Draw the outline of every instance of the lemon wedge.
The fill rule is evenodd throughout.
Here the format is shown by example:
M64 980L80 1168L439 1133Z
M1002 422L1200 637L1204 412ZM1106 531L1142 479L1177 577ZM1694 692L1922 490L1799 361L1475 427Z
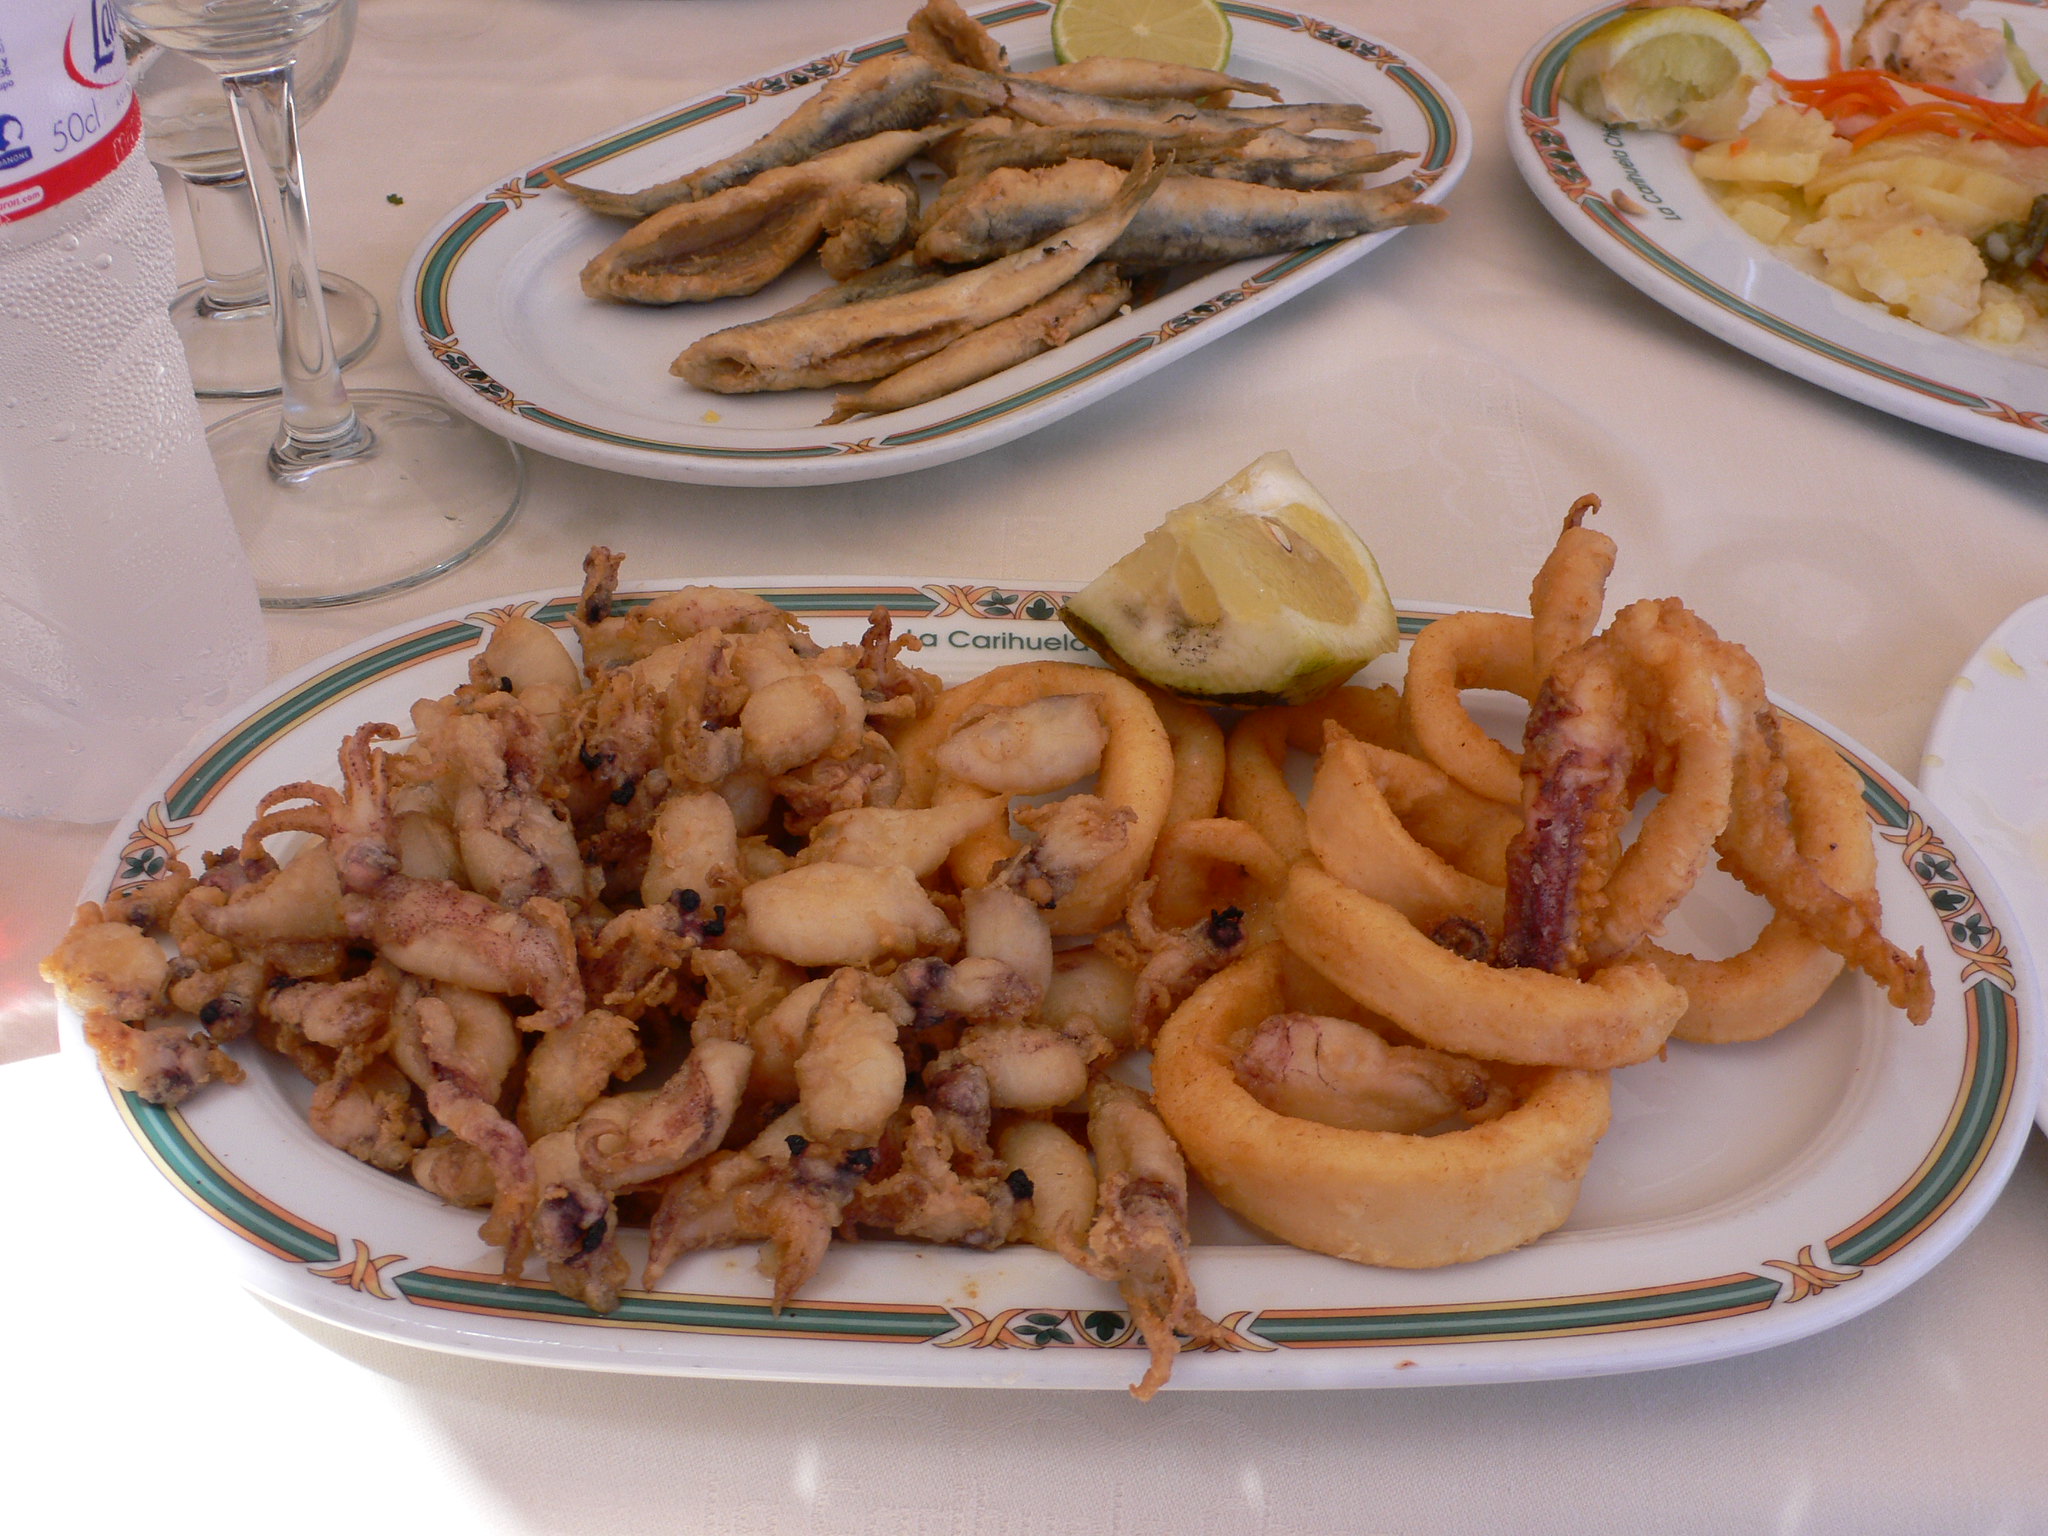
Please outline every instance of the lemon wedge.
M1685 132L1732 132L1752 89L1772 69L1769 54L1738 21L1715 11L1685 5L1626 11L1588 35L1571 52L1560 87L1565 98L1586 116L1608 125Z
M1265 454L1208 496L1174 510L1142 542L1068 602L1062 614L1072 631L1120 671L1182 697L1206 703L1250 706L1304 702L1338 687L1360 667L1398 646L1398 623L1379 568L1369 549L1300 473L1288 453Z
M1058 0L1050 25L1056 60L1062 64L1093 57L1127 57L1219 70L1229 62L1233 35L1228 18L1216 0Z

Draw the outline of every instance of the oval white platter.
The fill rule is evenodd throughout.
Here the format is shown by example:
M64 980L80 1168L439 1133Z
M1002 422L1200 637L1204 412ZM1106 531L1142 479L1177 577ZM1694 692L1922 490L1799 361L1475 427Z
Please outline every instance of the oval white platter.
M1204 1310L1228 1326L1235 1348L1181 1357L1171 1390L1391 1386L1572 1377L1690 1363L1765 1348L1831 1327L1891 1296L1946 1255L1983 1214L2012 1167L2033 1116L2041 1056L2035 981L1973 854L1911 786L1838 734L1833 738L1865 781L1888 935L1931 958L1938 1002L1931 1022L1913 1028L1861 977L1842 979L1807 1017L1768 1041L1714 1049L1673 1042L1666 1057L1614 1075L1615 1116L1569 1224L1525 1249L1434 1272L1372 1269L1267 1242L1200 1196L1191 1264ZM774 1316L751 1248L694 1255L603 1318L534 1281L507 1283L478 1219L322 1143L305 1123L309 1086L282 1060L238 1044L248 1081L210 1087L175 1111L110 1092L110 1112L209 1224L238 1278L258 1293L329 1322L401 1342L527 1363L636 1372L886 1384L1124 1388L1144 1361L1116 1291L1027 1246L987 1253L886 1241L834 1246L800 1301ZM495 623L522 611L565 629L574 594L555 591L398 626L292 675L226 719L212 741L161 774L95 864L85 895L97 900L149 877L173 851L196 867L200 851L235 845L265 789L302 778L333 782L338 742L365 720L405 721L412 701L455 687ZM952 682L1010 660L1090 658L1055 618L1064 592L949 580L838 578L735 581L804 616L823 644L856 638L878 602L928 643L918 660ZM1732 953L1760 927L1762 906L1716 873L1681 908L1671 942ZM63 1044L80 1072L98 1073L70 1015ZM1401 619L1410 636L1447 609L1411 603ZM1398 681L1402 659L1387 657L1361 680ZM643 1235L625 1235L637 1276ZM628 585L628 599L680 584Z
M1851 399L1940 432L2035 459L2048 459L2048 367L1928 330L1834 289L1742 231L1692 174L1687 153L1674 135L1603 127L1560 100L1559 81L1571 48L1625 5L1610 4L1559 27L1539 41L1518 67L1506 105L1509 142L1517 167L1543 207L1593 256L1658 304L1763 361ZM1788 78L1811 78L1825 73L1825 43L1809 0L1769 0L1746 22ZM2048 18L2036 7L1979 0L1966 8L1969 18L1994 27L2008 19L2032 58L2048 59ZM1851 0L1829 0L1826 8L1845 41L1859 22L1862 8Z
M1400 231L1386 231L1208 269L1066 345L924 406L825 428L829 391L729 396L701 391L668 374L669 362L698 336L779 311L827 282L809 260L754 296L658 309L586 299L577 275L625 226L589 212L547 181L549 172L617 191L654 184L720 158L759 137L836 74L905 45L901 34L859 41L825 57L788 66L570 148L536 166L508 171L443 219L416 252L400 290L411 313L403 331L414 365L450 406L524 446L565 459L651 478L724 485L813 485L877 478L952 461L1039 429L1197 349L1356 261ZM1386 45L1294 12L1231 2L1235 72L1276 85L1288 100L1359 101L1374 109L1383 146L1417 152L1399 171L1427 182L1426 201L1441 201L1465 171L1472 139L1462 108L1435 76ZM1021 71L1052 63L1047 2L1024 0L981 14Z
M1953 681L1930 730L1920 770L1921 783L1981 852L2006 894L2017 921L2034 950L2048 946L2048 596L2022 606L1997 627ZM2048 1107L2041 1122L2048 1130Z

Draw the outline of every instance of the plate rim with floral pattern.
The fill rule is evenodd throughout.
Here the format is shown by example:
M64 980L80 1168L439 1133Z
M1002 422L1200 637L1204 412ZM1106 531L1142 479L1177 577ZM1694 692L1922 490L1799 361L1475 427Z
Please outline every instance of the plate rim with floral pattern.
M2009 1174L2032 1120L2041 1062L2034 973L2001 939L2002 898L1973 880L1976 858L1912 786L1846 737L1827 731L1864 780L1892 936L1928 946L1936 963L1937 1013L1917 1030L1886 1010L1860 1096L1847 1093L1817 1151L1707 1210L1618 1232L1564 1233L1487 1261L1435 1271L1375 1270L1280 1246L1197 1245L1192 1260L1204 1304L1225 1328L1229 1347L1180 1358L1175 1387L1222 1389L1416 1385L1574 1377L1693 1363L1787 1343L1861 1314L1927 1271L1975 1225ZM643 1373L882 1384L1121 1388L1139 1375L1140 1342L1113 1290L1028 1246L987 1253L877 1241L834 1250L805 1297L773 1316L749 1249L691 1256L678 1290L628 1291L619 1311L602 1319L536 1281L504 1282L475 1233L477 1212L457 1210L318 1141L279 1082L296 1078L247 1050L248 1083L215 1086L169 1111L108 1088L106 1101L171 1187L205 1215L217 1251L248 1289L326 1322L398 1342L523 1363ZM232 844L264 787L320 771L355 724L457 684L494 625L524 613L566 629L576 594L555 588L403 622L300 669L233 711L154 779L98 857L81 898L98 900L150 877L171 853ZM1011 659L1092 659L1058 620L1062 587L897 577L729 578L801 615L828 641L856 636L877 603L926 639L932 666L956 679ZM75 1070L99 1075L75 1014L60 1009L63 1047ZM1897 1131L1898 1093L1907 1094L1929 1134L1918 1144ZM1453 608L1401 604L1404 637ZM684 583L631 583L627 604ZM1839 1189L1849 1157L1868 1197Z
M637 379L610 402L550 394L539 352L518 327L533 305L522 297L543 270L530 254L558 235L549 221L589 219L549 177L586 174L612 157L705 135L707 150L679 153L661 175L679 174L764 131L788 112L783 96L809 90L854 65L906 46L898 32L792 65L628 124L495 180L442 218L418 246L400 287L410 323L402 327L408 354L435 394L457 411L522 445L559 458L650 478L723 485L806 485L850 482L927 468L994 447L1051 423L1215 339L1349 265L1402 231L1388 230L1219 266L1064 345L935 402L831 429L748 426L751 397L710 397L663 376L649 379L645 395L658 401L662 435L629 429L624 417L643 403ZM1405 173L1426 183L1425 202L1445 198L1471 159L1472 135L1464 110L1441 79L1391 46L1302 13L1228 0L1242 70L1255 74L1280 54L1308 58L1348 98L1415 120L1428 138ZM1013 50L1049 51L1049 0L1017 0L978 16ZM827 391L804 391L821 418L829 407Z
M1560 79L1571 47L1611 16L1628 8L1628 0L1611 0L1547 32L1516 66L1506 104L1507 134L1515 165L1545 211L1593 257L1655 302L1759 360L1845 397L1948 435L2029 458L2048 461L2048 368L1927 330L1868 302L1853 299L1797 268L1737 226L1698 182L1672 134L1602 127L1560 100ZM1804 30L1792 44L1774 36L1771 51L1785 73L1819 73L1821 39L1809 0L1766 0L1755 21ZM2023 32L2044 26L2037 7L2004 5ZM1861 10L1834 0L1828 7L1846 38Z

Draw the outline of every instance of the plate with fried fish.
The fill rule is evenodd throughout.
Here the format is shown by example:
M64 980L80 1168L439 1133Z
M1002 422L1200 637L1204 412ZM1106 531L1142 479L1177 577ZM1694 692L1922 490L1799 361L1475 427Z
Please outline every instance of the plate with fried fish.
M1440 80L1397 48L1298 13L1227 3L1236 38L1228 76L1101 59L1054 68L1047 3L1029 0L970 17L949 0L930 0L902 31L771 71L503 174L446 216L417 250L403 285L412 313L405 341L420 372L451 406L521 445L565 459L650 478L724 485L823 485L893 475L962 458L1048 425L1214 340L1357 261L1404 229L1435 223L1471 156L1466 114Z

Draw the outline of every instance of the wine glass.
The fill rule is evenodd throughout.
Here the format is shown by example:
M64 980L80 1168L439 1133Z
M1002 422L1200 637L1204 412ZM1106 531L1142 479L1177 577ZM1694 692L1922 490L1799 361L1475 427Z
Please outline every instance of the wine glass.
M153 162L180 175L204 276L174 294L169 311L186 353L197 396L204 399L252 399L278 395L281 387L261 242L246 172L224 92L214 73L188 56L162 48L130 31L127 35L130 78L142 108L146 151ZM307 37L297 52L295 84L300 121L308 119L332 93L349 55L356 23L356 0L346 0ZM320 277L340 367L346 369L366 354L377 338L382 314L369 291L346 277L323 271Z
M510 524L524 494L524 465L517 448L420 393L386 390L347 391L341 379L320 284L299 152L294 94L294 54L313 32L344 0L114 0L122 16L142 36L210 67L225 90L259 216L282 386L281 404L253 407L214 424L207 437L265 606L278 609L327 606L385 595L439 575L474 554Z

